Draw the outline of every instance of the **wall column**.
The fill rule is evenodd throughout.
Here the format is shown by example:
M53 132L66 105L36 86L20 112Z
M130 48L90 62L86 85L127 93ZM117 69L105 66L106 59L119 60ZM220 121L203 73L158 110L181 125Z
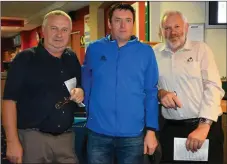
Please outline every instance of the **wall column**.
M149 21L150 25L150 41L153 42L160 42L159 32L160 18L161 17L160 12L160 6L161 8L160 2L149 2L150 12L150 17L149 15L150 19Z
M105 33L104 16L104 9L100 7L104 2L90 2L89 7L89 12L90 20L89 18L90 24L90 40L93 41L94 41L101 38L102 37L104 37Z

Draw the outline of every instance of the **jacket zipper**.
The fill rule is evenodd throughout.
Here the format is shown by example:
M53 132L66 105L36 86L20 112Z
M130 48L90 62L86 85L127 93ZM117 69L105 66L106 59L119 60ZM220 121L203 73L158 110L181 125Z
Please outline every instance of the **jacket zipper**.
M116 81L115 86L116 84L115 88L116 86L115 93L115 121L116 129L115 127L116 133L117 135L118 130L117 115L118 114L117 111L117 93L118 79L118 63L119 65L118 61L119 63L119 58L120 48L118 48L117 58L116 63Z

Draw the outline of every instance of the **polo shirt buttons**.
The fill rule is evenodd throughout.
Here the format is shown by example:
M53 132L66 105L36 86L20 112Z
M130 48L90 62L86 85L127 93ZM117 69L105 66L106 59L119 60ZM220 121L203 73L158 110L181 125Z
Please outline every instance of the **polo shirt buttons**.
M62 126L58 125L58 129L59 128Z
M63 70L60 72L63 73Z

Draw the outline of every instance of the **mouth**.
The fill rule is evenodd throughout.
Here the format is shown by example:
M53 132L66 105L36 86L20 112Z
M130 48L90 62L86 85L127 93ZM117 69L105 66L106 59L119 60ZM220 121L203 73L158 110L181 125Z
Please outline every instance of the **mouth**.
M180 38L178 37L173 37L169 39L171 42L174 42L178 40Z

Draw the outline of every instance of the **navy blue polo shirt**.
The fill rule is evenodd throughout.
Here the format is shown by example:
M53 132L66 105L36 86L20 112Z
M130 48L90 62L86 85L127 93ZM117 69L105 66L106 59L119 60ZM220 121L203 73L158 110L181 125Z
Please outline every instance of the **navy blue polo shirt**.
M45 49L41 43L37 46L23 51L18 54L13 61L8 72L5 86L3 100L12 100L16 101L17 113L17 121L18 129L23 129L36 128L42 131L52 133L62 133L71 127L74 119L74 113L78 108L77 104L72 101L70 103L66 104L60 109L55 108L56 103L64 100L64 96L69 98L70 94L64 83L65 81L75 77L77 78L78 88L81 84L81 66L75 54L72 50L68 49L65 50L60 58L54 57Z

